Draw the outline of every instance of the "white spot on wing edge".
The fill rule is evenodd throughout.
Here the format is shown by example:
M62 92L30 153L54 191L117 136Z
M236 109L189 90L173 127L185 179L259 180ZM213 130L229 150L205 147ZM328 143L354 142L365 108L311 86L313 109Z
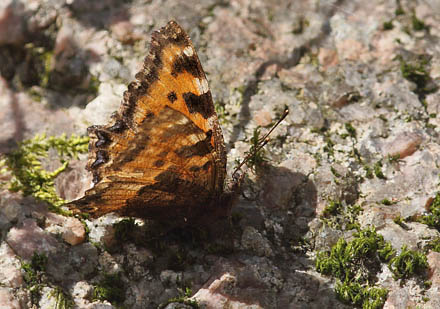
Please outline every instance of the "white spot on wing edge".
M191 57L194 53L193 48L190 46L188 46L184 48L183 52L186 56Z
M208 92L209 91L209 87L206 79L198 79L197 77L196 82L197 86L200 94L203 94Z

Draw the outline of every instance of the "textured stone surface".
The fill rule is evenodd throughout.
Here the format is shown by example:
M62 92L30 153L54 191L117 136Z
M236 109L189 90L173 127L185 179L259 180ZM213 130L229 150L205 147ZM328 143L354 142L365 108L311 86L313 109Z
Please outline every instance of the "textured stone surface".
M249 171L225 232L210 239L206 230L179 230L165 233L151 222L138 220L126 231L118 225L122 218L108 215L93 221L67 217L49 212L46 204L3 188L0 194L0 231L1 243L0 307L6 304L11 308L32 308L30 287L23 279L20 258L29 262L34 253L44 253L48 258L42 281L41 306L53 306L52 292L59 288L81 308L155 308L191 288L191 299L212 308L352 308L336 300L333 281L314 270L316 252L330 248L341 237L349 241L354 231L343 231L321 219L329 203L337 201L346 206L359 205L363 211L356 220L362 228L373 226L399 252L403 245L419 251L440 235L439 231L415 220L426 214L439 188L440 78L440 4L437 0L400 1L404 14L396 16L397 1L262 1L167 1L7 0L0 3L0 153L7 153L16 148L18 142L44 132L49 135L84 134L88 125L105 123L119 105L126 86L141 67L152 30L161 27L170 19L176 19L192 38L208 78L215 103L219 106L221 124L228 150L228 171L248 152L250 137L258 126L266 127L277 120L286 106L291 113L272 135L265 152L267 163L254 174ZM428 256L430 288L415 279L397 281L384 263L378 281L390 291L384 308L438 308L440 303L439 254L425 248ZM68 200L80 197L90 184L90 175L84 171L85 159L84 155L56 180L57 193ZM123 287L121 303L92 300L93 289L107 274L119 274ZM430 78L423 86L404 77L401 60L415 64L419 58L427 59L425 68ZM414 29L414 15L427 27ZM183 304L172 302L165 308L185 308ZM392 29L384 29L384 22L392 22ZM0 181L8 181L10 176L1 174Z
M48 254L47 253L56 251L58 244L55 238L45 233L45 231L38 226L35 220L31 219L25 219L20 226L12 228L9 232L6 238L6 241L8 244L14 251L19 256L24 259L30 259L35 252Z

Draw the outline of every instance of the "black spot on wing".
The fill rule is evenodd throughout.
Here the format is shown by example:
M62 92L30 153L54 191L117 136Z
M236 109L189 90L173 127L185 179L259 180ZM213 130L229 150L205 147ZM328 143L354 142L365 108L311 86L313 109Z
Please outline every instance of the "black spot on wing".
M142 125L145 121L148 121L152 119L153 117L154 119L154 114L152 112L148 112L145 116L141 121Z
M214 107L210 91L206 93L202 94L199 96L191 92L187 92L183 94L183 98L190 113L199 113L206 119L213 115L215 111L214 112Z
M173 103L177 100L177 96L175 92L173 91L171 91L168 95L167 97L170 102Z
M108 160L108 155L106 151L102 150L98 150L96 153L96 160L92 163L90 167L93 169L94 169L107 162Z
M100 130L96 130L95 133L98 139L95 144L95 147L102 148L107 146L110 144L111 140L110 134L104 131Z
M193 76L197 78L204 78L204 74L198 59L196 55L191 56L189 57L184 54L182 54L175 58L173 63L172 68L171 74L175 77L180 73L184 72L185 71L189 73Z
M158 168L163 166L164 165L164 161L159 159L160 160L155 161L154 163L155 167L159 167Z
M108 132L109 131L113 133L121 133L127 129L128 128L124 121L120 119L116 119L116 120L112 126L108 128Z

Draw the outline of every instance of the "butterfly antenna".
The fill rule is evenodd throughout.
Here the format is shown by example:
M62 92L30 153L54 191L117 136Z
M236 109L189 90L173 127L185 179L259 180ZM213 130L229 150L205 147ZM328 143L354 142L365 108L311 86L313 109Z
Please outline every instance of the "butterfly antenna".
M233 177L239 169L240 170L242 166L248 162L251 157L252 157L262 149L270 140L268 137L274 130L286 117L289 113L289 109L286 109L281 117L272 127L264 136L257 141L257 146L243 159L241 163L237 166L232 174Z

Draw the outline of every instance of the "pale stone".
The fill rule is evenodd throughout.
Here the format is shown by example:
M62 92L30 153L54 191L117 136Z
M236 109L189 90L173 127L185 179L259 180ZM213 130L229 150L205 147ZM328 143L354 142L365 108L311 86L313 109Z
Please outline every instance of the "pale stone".
M224 291L236 285L237 278L229 273L226 273L219 278L215 280L210 284L208 288L204 288L199 290L192 298L198 302L202 305L213 309L217 308L252 309L262 309L264 308L257 304L251 304L238 301L234 297L227 295Z
M64 232L62 236L64 241L65 241L71 245L76 245L84 242L86 234L85 235L85 230L84 226L78 219L74 218L68 218L64 226Z
M0 308L3 309L21 309L21 307L18 301L14 298L12 289L4 287L0 287Z
M384 145L383 150L383 154L386 156L396 156L398 155L400 159L402 159L413 154L416 151L423 140L419 134L410 132L403 132L395 137L392 141L390 141Z
M7 287L18 288L23 282L23 281L20 269L22 268L20 262L12 250L6 242L2 242L0 246L0 284Z
M58 245L56 239L49 235L37 225L35 220L31 219L25 219L20 227L13 227L9 232L6 237L6 241L17 254L21 257L25 259L30 259L35 252L40 253L46 253L55 251Z

